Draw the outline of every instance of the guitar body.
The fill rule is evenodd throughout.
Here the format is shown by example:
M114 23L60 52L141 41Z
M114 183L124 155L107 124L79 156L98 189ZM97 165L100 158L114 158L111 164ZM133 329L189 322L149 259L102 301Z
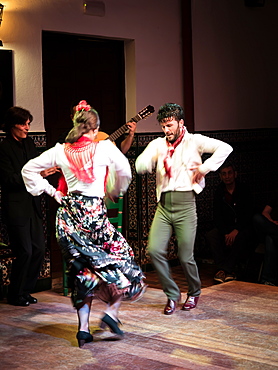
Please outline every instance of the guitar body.
M109 135L104 132L100 131L99 131L94 141L100 141L105 140L109 138Z

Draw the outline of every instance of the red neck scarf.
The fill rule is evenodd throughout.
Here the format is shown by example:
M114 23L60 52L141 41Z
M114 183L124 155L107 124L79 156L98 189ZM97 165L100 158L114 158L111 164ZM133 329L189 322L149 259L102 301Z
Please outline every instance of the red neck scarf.
M76 142L71 144L66 142L65 147L65 154L70 164L70 168L74 174L78 179L78 180L82 181L86 183L92 183L95 179L93 173L93 159L98 142L92 142L89 138L82 136Z
M166 143L168 147L167 153L165 158L164 161L164 166L166 174L167 177L170 178L172 177L171 158L173 155L176 147L179 145L183 138L185 133L185 127L182 128L182 132L181 134L173 144L167 141L167 139L166 138Z

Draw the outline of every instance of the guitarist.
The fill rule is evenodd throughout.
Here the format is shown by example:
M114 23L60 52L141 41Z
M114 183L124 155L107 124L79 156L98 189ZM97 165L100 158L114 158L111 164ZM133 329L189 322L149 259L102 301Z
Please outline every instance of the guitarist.
M136 129L136 122L132 121L131 121L126 124L126 125L129 130L127 135L125 139L121 142L120 148L123 154L126 154L130 147L131 147Z

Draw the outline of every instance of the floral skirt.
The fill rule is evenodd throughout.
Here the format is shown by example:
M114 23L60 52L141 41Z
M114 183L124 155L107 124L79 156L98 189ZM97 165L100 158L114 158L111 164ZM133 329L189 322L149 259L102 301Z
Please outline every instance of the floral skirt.
M107 210L104 202L102 198L85 196L71 193L71 194L62 198L62 203L57 212L56 223L56 235L63 254L68 264L72 279L72 297L74 306L80 303L89 295L93 295L97 296L101 299L112 304L121 295L125 299L134 300L141 296L146 287L143 282L144 276L140 268L134 261L134 254L131 248L121 233L116 230L107 217ZM77 272L73 270L72 263L75 260L82 261L84 267Z

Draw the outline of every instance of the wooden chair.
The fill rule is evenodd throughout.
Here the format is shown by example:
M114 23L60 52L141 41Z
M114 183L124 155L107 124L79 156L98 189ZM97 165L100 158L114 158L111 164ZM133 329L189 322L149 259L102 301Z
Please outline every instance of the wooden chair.
M115 203L110 200L111 199L106 199L107 214L110 221L119 232L122 232L123 218L123 197L121 194L120 196Z
M119 232L122 232L123 218L123 203L124 203L122 194L120 196L115 203L111 201L111 200L107 198L105 202L106 204L107 209L107 213L109 220ZM67 267L65 262L63 258L63 292L64 296L67 296L69 287L68 284Z
M259 271L258 275L257 280L259 282L261 281L261 277L263 268L265 248L265 244L263 243L259 243L255 250L255 253L258 257L259 255L260 263Z

